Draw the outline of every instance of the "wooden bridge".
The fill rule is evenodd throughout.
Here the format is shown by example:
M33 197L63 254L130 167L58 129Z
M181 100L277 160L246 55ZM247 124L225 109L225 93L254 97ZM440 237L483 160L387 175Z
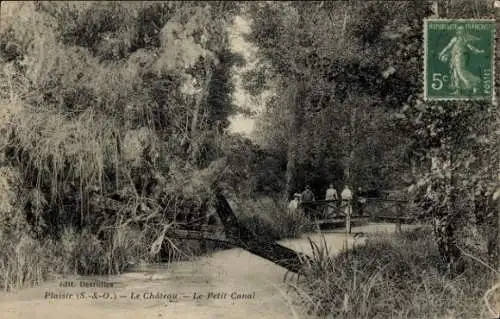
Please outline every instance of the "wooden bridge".
M416 221L415 217L404 216L404 206L410 202L405 199L398 198L370 197L359 198L357 203L353 201L354 205L352 215L347 218L343 208L340 208L341 200L322 200L303 202L299 205L311 219L311 222L319 227L322 225L332 225L341 223L345 223L346 231L350 233L351 223L357 223L386 221L395 223L396 232L401 231L401 223L412 223ZM386 205L382 210L376 211L371 203L385 203ZM368 214L364 212L365 207L371 208ZM394 208L391 215L387 212L390 208ZM360 198L363 203L361 203Z

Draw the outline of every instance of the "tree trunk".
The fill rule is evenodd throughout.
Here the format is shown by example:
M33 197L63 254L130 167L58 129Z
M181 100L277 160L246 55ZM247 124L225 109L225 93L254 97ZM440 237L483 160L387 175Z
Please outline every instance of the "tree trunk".
M446 205L444 209L436 208L437 211L434 214L434 230L441 258L447 266L450 273L460 273L463 265L460 261L461 253L457 246L456 230L457 226L456 201L457 197L455 185L456 185L455 175L453 171L454 158L453 157L454 152L453 141L450 137L443 139L439 155L433 158L433 168L445 173L444 188L436 191L444 191L445 195ZM434 18L446 18L448 15L449 1L444 1L441 6L439 1L435 0L432 3L432 9L434 14Z
M496 223L493 224L497 227L495 227L494 236L491 236L492 238L488 244L488 249L491 254L495 260L496 268L496 269L500 271L500 197L496 197L494 201L492 209L497 210L495 211L495 215L497 218Z
M204 85L200 94L197 98L194 107L192 119L191 124L191 133L190 131L191 141L190 145L191 151L190 157L193 164L196 161L198 149L197 145L195 145L195 141L197 133L198 124L202 106L206 99L208 95L208 91L209 87L212 77L212 72L210 68L211 67L210 62L206 62L205 67L205 74L206 76Z
M456 195L453 187L456 183L452 169L453 159L452 161L451 140L445 139L438 155L433 157L431 170L435 170L437 173L444 172L443 185L434 191L444 193L444 197L446 202L446 206L442 208L436 206L433 213L434 217L434 232L442 261L447 264L448 269L451 271L457 270L458 262L460 255L460 251L456 245L456 224L457 222L455 206L456 200ZM440 199L441 202L436 204L441 205L444 199Z
M291 136L288 147L287 156L286 179L286 184L285 188L284 197L285 203L290 199L295 188L295 178L297 150L297 138L294 134L290 134Z
M347 175L346 177L347 183L354 191L352 166L354 161L355 152L356 138L356 107L349 103L349 141L349 155L347 169Z
M344 173L343 180L344 184L350 185L353 190L357 188L353 185L354 179L353 164L355 160L355 150L357 142L357 129L356 125L357 111L357 106L353 105L354 97L349 96L344 102L345 107L344 112L345 116L344 121L345 121L344 125L342 129L343 133L341 137L343 144L342 154L342 158Z
M396 220L395 228L395 232L396 234L400 234L402 233L401 224L401 220L402 219L398 218ZM397 209L397 217L401 217L403 216L403 206L401 203L397 203L396 205Z
M451 216L445 214L441 216L434 218L434 233L436 238L439 251L442 261L447 265L449 272L456 272L458 264L457 263L460 257L460 252L457 247L456 242L454 223L453 222Z
M351 224L352 210L352 202L350 201L347 202L346 211L346 230L347 234L351 234L352 230Z
M216 187L216 210L224 226L226 234L231 243L256 255L266 259L292 272L297 273L301 271L304 260L311 260L308 256L283 246L275 242L269 242L260 240L253 235L247 228L239 224L237 219L229 204L219 189Z
M291 87L288 93L289 97L288 102L291 108L290 116L289 135L287 157L286 178L286 182L284 194L285 201L289 200L296 187L296 166L299 146L298 141L301 127L303 112L303 108L301 99L304 95L304 84L300 82L296 88Z

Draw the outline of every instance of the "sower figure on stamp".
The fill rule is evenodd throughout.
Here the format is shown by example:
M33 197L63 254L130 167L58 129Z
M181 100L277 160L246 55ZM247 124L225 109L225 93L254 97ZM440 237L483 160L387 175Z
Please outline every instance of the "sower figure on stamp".
M352 201L353 195L348 185L345 185L345 186L341 194L342 204L341 204L344 209L344 210L346 217L346 229L347 233L351 234L351 226L352 206Z
M475 75L466 68L469 61L469 55L468 50L478 54L480 53L484 53L484 51L476 48L470 44L470 42L479 40L479 38L465 33L464 27L460 25L457 29L456 36L452 38L448 44L439 54L439 59L444 62L449 62L450 68L450 88L454 89L454 94L459 94L462 89L471 90L475 94L481 81L480 78Z

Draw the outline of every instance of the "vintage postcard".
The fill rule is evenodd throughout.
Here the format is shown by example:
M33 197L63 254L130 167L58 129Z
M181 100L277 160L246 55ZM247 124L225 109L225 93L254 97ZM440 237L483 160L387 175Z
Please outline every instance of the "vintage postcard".
M498 84L498 0L433 1L0 1L0 319L156 319L278 319L459 318L500 319L500 214Z

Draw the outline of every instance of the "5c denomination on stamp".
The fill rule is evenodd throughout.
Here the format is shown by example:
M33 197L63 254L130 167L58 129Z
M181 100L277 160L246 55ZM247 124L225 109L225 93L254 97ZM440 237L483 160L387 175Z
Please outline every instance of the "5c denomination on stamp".
M495 20L473 19L469 20L455 19L426 19L424 23L424 95L426 100L493 100L494 96Z

